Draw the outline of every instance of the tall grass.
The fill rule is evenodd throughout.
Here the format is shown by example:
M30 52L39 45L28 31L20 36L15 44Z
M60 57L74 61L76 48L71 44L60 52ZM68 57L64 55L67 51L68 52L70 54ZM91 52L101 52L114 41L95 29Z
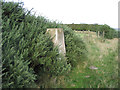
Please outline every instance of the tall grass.
M57 87L64 88L62 87L73 88L118 88L118 82L119 78L118 73L118 49L116 44L116 48L115 50L110 48L106 50L109 52L106 54L103 52L102 54L101 51L100 47L97 46L97 44L93 43L92 40L88 40L88 38L87 40L87 42L85 37L84 39L86 41L87 45L88 53L88 58L87 60L78 62L77 68L76 66L68 75L64 76L64 77L63 81L61 81L62 83ZM92 69L89 67L93 66L97 68L98 69ZM95 39L98 40L96 41L101 43L101 41L99 39ZM102 42L103 44L109 44L106 42ZM65 84L62 84L63 83Z

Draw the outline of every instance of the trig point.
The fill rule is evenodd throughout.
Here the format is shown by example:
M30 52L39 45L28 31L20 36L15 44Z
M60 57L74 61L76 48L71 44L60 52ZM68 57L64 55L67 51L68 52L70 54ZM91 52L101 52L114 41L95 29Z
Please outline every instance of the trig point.
M54 44L54 46L58 46L59 52L60 53L64 55L65 57L66 51L65 46L64 33L62 28L49 28L47 29L47 33L48 33L52 36L50 37L54 39L52 40Z

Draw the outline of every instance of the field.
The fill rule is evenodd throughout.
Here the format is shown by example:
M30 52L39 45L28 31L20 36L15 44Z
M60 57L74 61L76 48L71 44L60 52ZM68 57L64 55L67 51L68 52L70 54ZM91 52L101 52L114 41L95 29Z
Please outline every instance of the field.
M3 0L2 5L2 31L1 29L2 35L2 44L1 42L2 48L2 68L1 72L0 77L2 77L2 88L113 88L118 87L118 39L115 37L118 37L118 32L115 32L110 26L106 25L86 25L77 25L80 27L76 27L76 25L72 25L76 28L73 29L66 25L58 22L49 20L42 16L36 16L32 14L32 12L24 8L23 7L24 3L10 2L4 2ZM45 33L48 28L63 28L64 36L66 53L65 58L59 51L59 46L55 46L50 35ZM99 33L100 37L97 37L95 32ZM78 31L72 31L76 29ZM85 31L79 31L83 29Z
M88 34L81 33L79 32L75 32L76 34L77 35L83 39L86 44L88 51L88 55L85 57L88 57L88 59L84 61L79 62L79 64L68 74L64 76L61 76L56 79L55 78L51 79L52 84L54 88L117 88L118 86L118 46L118 39L116 38L108 40L110 39L107 39L99 38L94 34L92 33L88 35Z

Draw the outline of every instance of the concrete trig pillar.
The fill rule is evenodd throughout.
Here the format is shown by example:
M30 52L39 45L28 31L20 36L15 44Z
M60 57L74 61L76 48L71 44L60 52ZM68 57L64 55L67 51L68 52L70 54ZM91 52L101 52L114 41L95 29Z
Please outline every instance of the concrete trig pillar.
M58 46L59 52L60 53L64 55L65 57L66 51L65 46L64 33L62 28L49 28L47 29L47 33L48 33L52 36L50 37L54 39L52 40L54 44L54 46Z

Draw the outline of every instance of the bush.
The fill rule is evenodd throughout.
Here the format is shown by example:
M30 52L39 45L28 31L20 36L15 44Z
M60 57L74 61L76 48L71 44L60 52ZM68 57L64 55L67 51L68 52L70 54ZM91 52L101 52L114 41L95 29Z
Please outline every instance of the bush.
M50 22L43 17L35 17L35 16L30 14L30 12L27 13L22 7L22 3L6 2L2 2L3 8L2 6L3 11L2 15L3 23L2 21L3 26L2 33L3 43L2 41L3 60L4 60L3 67L4 71L2 72L5 73L3 77L3 86L6 87L29 87L29 85L34 83L35 77L34 73L32 69L34 69L36 72L35 68L39 65L41 67L37 68L38 73L39 72L41 72L40 69L44 70L44 72L50 72L50 74L53 74L58 75L64 72L67 72L67 69L70 69L70 65L68 63L67 65L67 60L64 59L63 58L61 63L59 63L58 59L60 55L59 56L58 49L53 48L53 43L49 36L48 36L44 34L46 31L47 27L50 27L51 23L54 27L56 27L56 23L54 23ZM22 72L24 72L27 74L22 74ZM7 77L10 76L9 78Z
M85 46L85 45L82 40L75 35L71 29L64 25L59 24L61 23L52 22L48 20L41 16L36 17L36 16L31 14L31 12L23 8L23 3L7 2L2 2L2 10L3 8L2 17L2 21L3 19L2 26L3 24L2 33L2 44L3 58L2 56L3 62L3 70L4 68L3 75L3 87L29 87L35 85L36 75L38 75L38 73L49 73L52 75L61 75L70 71L71 67L76 65L78 61L82 60L82 56L84 56L86 51ZM59 54L58 49L57 47L54 47L53 43L49 35L45 34L47 29L48 28L63 28L65 36L66 56L68 58L65 58Z
M105 38L110 39L114 38L118 38L118 34L116 30L105 24L104 25L92 24L65 24L74 30L83 31L83 30L86 31L90 30L91 31L95 32L99 31L101 36L102 36L104 30L105 34L105 36L104 34Z
M24 23L18 23L19 20L21 20L23 14L21 13L23 9L19 6L19 4L11 2L7 3L8 2L2 2L2 10L3 8L2 18L3 22L2 23L3 28L2 29L2 51L3 69L2 73L3 73L2 79L3 87L4 88L12 88L31 87L35 86L34 80L36 79L34 73L33 69L28 66L30 62L31 61L25 61L24 58L25 53L25 49L23 47L24 52L22 53L21 54L22 50L21 48L24 46L22 44L20 45L19 41L24 38L23 35L21 35L23 28L23 26L20 26ZM18 14L17 12L18 9Z
M87 51L85 46L87 46L85 44L80 37L77 36L74 32L75 31L71 31L73 30L68 27L64 25L63 27L65 36L65 42L66 52L66 56L68 60L68 64L69 63L73 66L71 67L75 67L79 61L81 61L85 59L86 57L87 59Z
M22 60L23 59L22 55L21 57L19 56L14 56L12 61L12 59L6 59L8 60L4 59L3 62L3 70L4 68L3 73L4 75L2 77L2 84L3 86L1 87L6 88L36 88L36 83L35 85L34 80L36 80L36 75L34 75L34 73L33 69L28 67L29 63L29 62ZM13 52L13 48L12 51L10 52Z

